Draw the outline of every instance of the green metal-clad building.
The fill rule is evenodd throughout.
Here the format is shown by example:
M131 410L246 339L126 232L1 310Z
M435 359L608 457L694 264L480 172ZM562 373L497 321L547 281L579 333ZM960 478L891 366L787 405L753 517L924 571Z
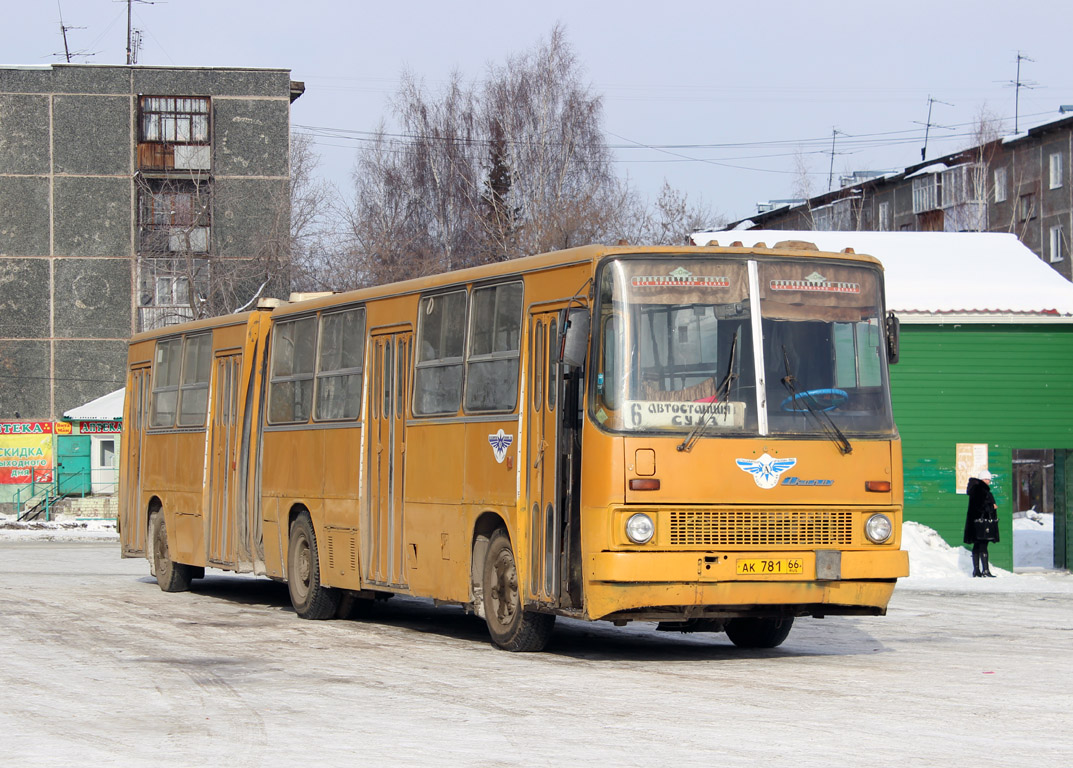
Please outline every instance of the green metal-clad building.
M887 305L901 320L901 358L891 369L892 400L903 447L906 517L935 529L952 546L962 543L967 498L964 492L968 477L984 467L993 474L992 489L999 506L1001 542L991 546L991 562L1007 569L1014 567L1012 516L1030 509L1054 513L1054 558L1056 568L1073 566L1073 286L1009 233L839 232L748 230L695 234L694 242L742 240L747 245L793 240L812 241L820 250L839 251L848 248L880 258L886 271Z

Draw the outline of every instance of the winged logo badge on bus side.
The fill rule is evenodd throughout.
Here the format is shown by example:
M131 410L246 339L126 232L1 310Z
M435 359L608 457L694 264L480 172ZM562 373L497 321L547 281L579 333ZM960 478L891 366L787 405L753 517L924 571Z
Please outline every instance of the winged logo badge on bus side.
M796 458L776 459L765 452L757 459L737 459L736 463L739 468L753 475L754 480L757 486L763 489L770 489L776 486L781 474L794 466L797 462Z
M507 434L500 428L497 433L488 435L488 440L493 450L496 461L501 464L505 460L507 450L513 441L514 436Z

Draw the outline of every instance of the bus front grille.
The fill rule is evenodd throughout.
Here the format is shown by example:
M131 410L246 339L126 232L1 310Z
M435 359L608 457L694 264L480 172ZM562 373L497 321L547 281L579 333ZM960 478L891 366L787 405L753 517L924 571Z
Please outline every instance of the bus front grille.
M721 509L717 510L671 510L670 515L670 544L675 545L700 546L734 546L847 545L852 543L852 512L847 510L813 509Z

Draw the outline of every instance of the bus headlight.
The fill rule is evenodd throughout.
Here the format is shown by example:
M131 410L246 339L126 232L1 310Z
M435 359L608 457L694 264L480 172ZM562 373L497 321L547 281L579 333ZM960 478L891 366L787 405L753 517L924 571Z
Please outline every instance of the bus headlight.
M884 514L874 514L866 520L865 529L865 533L868 539L875 543L883 543L889 539L893 530L893 526L890 518Z
M644 544L649 542L653 538L655 531L654 523L651 517L644 513L637 513L629 517L625 525L625 532L628 539L635 544Z

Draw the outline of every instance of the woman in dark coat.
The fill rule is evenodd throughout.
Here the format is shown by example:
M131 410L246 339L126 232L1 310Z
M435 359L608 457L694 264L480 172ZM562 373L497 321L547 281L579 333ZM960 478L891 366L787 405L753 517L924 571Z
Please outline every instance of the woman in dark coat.
M994 577L989 569L988 552L988 542L999 542L997 507L989 486L992 475L985 469L976 477L969 479L967 487L968 503L963 543L972 544L973 577Z

